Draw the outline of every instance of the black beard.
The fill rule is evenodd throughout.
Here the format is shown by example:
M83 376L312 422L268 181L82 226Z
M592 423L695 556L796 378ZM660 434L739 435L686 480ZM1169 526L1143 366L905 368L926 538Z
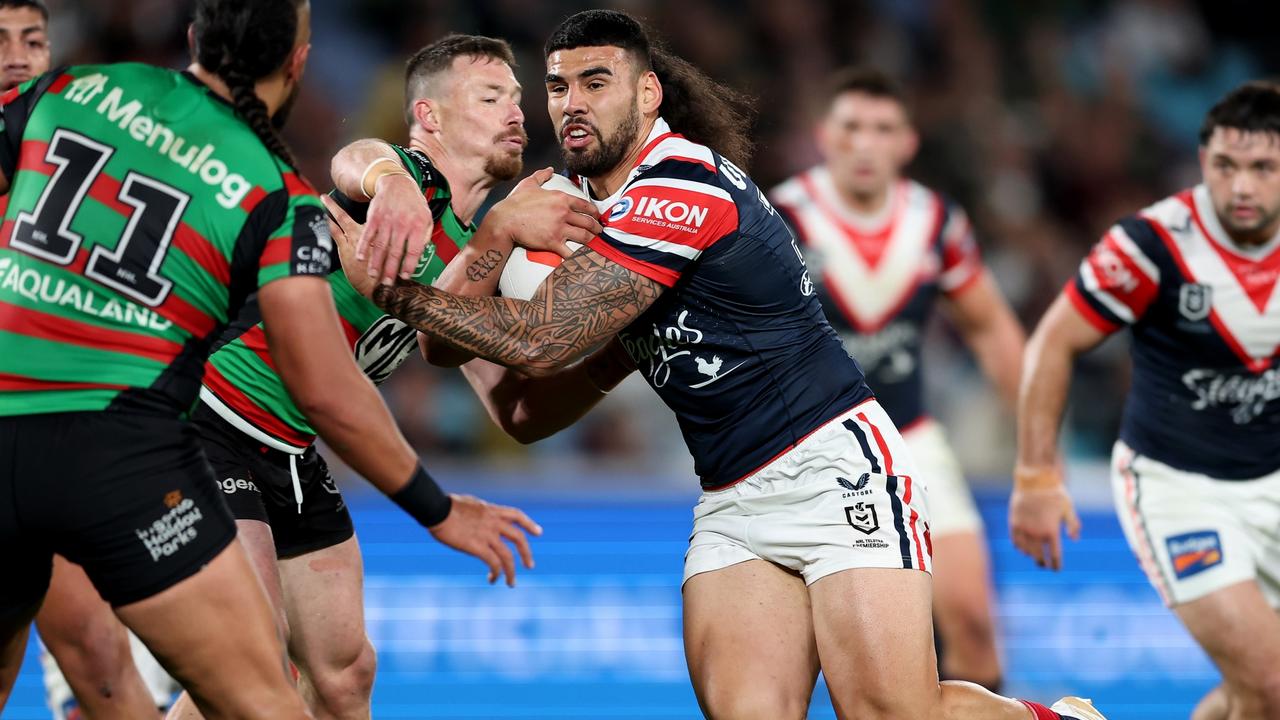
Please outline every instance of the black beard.
M608 138L599 135L599 146L593 151L568 150L561 145L562 158L566 169L571 173L587 178L600 177L615 169L623 160L635 142L640 129L640 114L633 104L630 112L614 134Z
M289 116L295 105L299 95L300 86L296 84L287 97L271 118L272 127L278 132L282 130L285 126Z

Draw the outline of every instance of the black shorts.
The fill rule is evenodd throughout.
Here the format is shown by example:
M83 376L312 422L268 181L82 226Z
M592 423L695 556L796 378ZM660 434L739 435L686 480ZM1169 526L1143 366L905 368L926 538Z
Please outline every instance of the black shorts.
M264 445L229 424L201 402L191 416L201 435L205 451L232 514L238 520L255 520L267 523L271 528L278 558L293 557L336 545L352 537L355 532L348 510L323 458L312 444L301 455L293 455ZM300 496L295 492L295 473Z
M235 524L217 488L194 427L176 417L109 411L43 414L0 418L0 548L0 616L14 617L43 597L49 582L54 552L82 566L103 598L116 607L150 597L195 574L226 548L236 535Z

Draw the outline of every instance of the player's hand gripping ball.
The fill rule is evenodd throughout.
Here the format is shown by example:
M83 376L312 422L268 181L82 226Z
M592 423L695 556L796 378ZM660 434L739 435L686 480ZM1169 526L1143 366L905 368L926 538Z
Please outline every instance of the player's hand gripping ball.
M505 297L526 300L530 299L549 274L562 262L562 258L553 252L541 251L529 251L522 247L517 246L513 250L500 277L498 286L500 294ZM574 183L562 175L554 174L551 178L540 185L543 189L560 191L578 198L589 201L588 196ZM570 241L566 244L575 251L582 247L579 243Z

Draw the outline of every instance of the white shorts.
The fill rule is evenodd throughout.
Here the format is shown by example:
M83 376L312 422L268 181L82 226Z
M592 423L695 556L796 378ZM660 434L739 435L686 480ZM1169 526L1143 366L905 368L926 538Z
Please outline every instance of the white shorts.
M1200 474L1182 471L1138 454L1121 441L1113 449L1111 472L1116 508L1128 542L1148 578L1169 607L1192 601L1241 581L1256 580L1271 606L1280 609L1280 471L1250 481L1219 480Z
M910 425L901 434L910 451L920 476L927 479L932 536L936 538L950 533L969 532L982 534L983 523L959 462L956 458L940 425L932 419L926 417Z
M905 568L931 571L931 545L926 483L915 476L909 450L879 403L871 399L822 425L799 444L748 477L724 489L704 492L695 508L693 530L685 558L684 579L753 559L767 560L800 573L808 585L832 573L855 568Z

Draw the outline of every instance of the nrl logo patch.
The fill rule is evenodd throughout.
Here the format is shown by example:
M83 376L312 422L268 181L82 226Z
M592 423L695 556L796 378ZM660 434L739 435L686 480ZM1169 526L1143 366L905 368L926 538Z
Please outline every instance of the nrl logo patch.
M866 535L871 535L877 531L880 526L874 503L860 502L853 506L845 507L846 518L850 526Z
M1185 283L1180 286L1179 297L1179 311L1184 319L1193 322L1204 320L1210 313L1212 302L1212 287L1201 283Z

